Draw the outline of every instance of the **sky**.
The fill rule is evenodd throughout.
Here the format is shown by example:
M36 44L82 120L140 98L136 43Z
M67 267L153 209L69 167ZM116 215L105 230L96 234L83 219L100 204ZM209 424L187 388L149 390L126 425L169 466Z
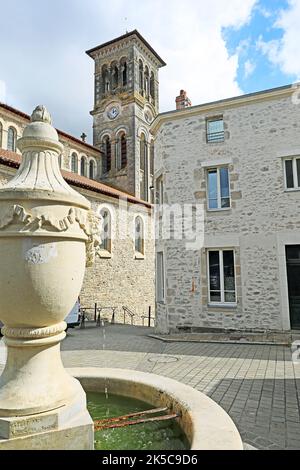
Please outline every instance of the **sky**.
M0 0L0 100L30 115L36 104L44 104L50 112L56 127L79 137L84 130L90 143L92 136L92 119L89 113L93 106L93 62L84 51L135 29L139 31L168 65L160 70L160 112L175 109L175 98L181 89L186 89L193 105L293 83L300 80L300 60L298 48L300 43L300 0L86 0Z

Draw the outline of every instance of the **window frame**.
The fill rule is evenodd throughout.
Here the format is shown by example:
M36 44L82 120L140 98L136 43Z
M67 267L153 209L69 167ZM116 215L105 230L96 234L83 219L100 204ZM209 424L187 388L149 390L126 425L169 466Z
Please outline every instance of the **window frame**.
M284 187L285 191L289 192L292 191L299 191L300 189L300 182L298 177L297 160L299 160L300 162L300 155L293 155L295 156L284 157L283 160L284 181ZM287 184L286 161L292 161L293 179L293 183L294 183L293 187L289 188ZM297 186L296 184L297 181Z
M110 258L112 254L112 215L110 210L106 207L102 207L100 211L100 214L103 219L103 230L101 235L102 237L105 232L104 227L104 223L105 219L103 214L105 211L108 215L108 225L107 223L108 228L107 233L108 233L108 237L104 239L104 236L101 240L100 251L100 257L108 257Z
M210 144L213 143L223 143L225 140L224 118L223 116L222 116L214 116L216 117L207 118L206 121L206 142ZM215 122L219 122L217 121L222 121L223 123L223 131L219 132L209 132L209 124ZM218 134L221 136L217 137L216 137ZM214 139L213 136L215 136L215 137Z
M137 215L134 220L134 246L135 258L138 259L143 259L145 256L145 223L143 218L141 215ZM136 228L138 219L139 220L141 221L141 235L138 239L137 237L137 232ZM137 241L140 240L141 246L141 250L137 249Z
M165 263L164 252L165 251L161 250L156 252L156 299L157 303L164 304L165 302L165 293L166 289L165 276ZM158 266L159 268L158 258L160 254L161 256L162 261L161 266L161 270L159 273ZM159 281L161 281L161 284L159 284Z
M208 306L214 306L237 307L237 296L236 273L236 254L234 248L211 248L207 250L207 274L208 296ZM225 300L224 269L224 260L223 253L227 251L233 252L234 281L235 302L228 302ZM210 275L210 271L209 254L211 252L218 252L219 256L220 283L220 287L221 301L211 301ZM219 255L222 254L222 256Z
M73 173L78 174L78 154L76 152L72 152L71 155L71 170ZM75 161L75 166L74 164L75 171L73 168L73 164Z
M87 168L88 160L86 156L84 155L83 154L80 158L80 175L85 177L89 177L87 175ZM82 168L82 164L84 165ZM82 171L83 168L83 173ZM82 163L83 162L85 163Z
M156 203L160 206L162 206L164 203L164 181L162 173L161 175L156 178Z
M88 175L89 179L95 180L97 172L97 165L95 160L91 158L88 163ZM93 174L91 177L91 165L93 170L92 172Z
M17 131L15 127L11 126L9 126L7 133L7 150L9 151L16 152L17 135ZM9 138L10 132L12 132L13 140L13 144L12 148L9 148Z
M140 181L140 199L149 202L149 163L148 144L145 133L143 131L140 136L140 163L139 167Z
M230 183L230 179L229 166L227 165L217 165L219 166L215 166L206 168L206 173L207 195L207 211L211 212L222 211L230 210L231 208L231 198ZM209 173L213 171L217 171L217 199L218 207L216 208L210 208L209 205L210 198L209 197ZM228 173L228 178L229 198L228 196L229 202L229 206L227 207L222 207L221 185L220 172L223 168L227 169Z

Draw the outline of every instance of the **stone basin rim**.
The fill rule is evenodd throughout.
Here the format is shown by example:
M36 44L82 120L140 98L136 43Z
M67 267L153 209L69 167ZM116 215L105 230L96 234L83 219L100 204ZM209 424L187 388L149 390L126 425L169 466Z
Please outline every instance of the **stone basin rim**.
M132 396L158 406L169 401L175 404L175 408L181 411L183 417L178 420L190 443L190 450L243 450L243 444L239 433L234 423L230 417L218 404L201 392L189 386L169 378L155 374L126 369L99 368L93 367L83 368L67 368L68 372L80 381L85 391L104 391L103 387L105 383L112 388L112 392L124 396ZM117 391L113 389L118 384ZM132 394L127 389L132 389Z

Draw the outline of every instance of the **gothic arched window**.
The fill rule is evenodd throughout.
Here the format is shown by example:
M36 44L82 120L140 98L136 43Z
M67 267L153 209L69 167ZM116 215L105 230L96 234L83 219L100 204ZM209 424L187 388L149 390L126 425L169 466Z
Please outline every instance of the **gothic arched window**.
M138 215L135 219L135 252L144 255L144 226L143 219L139 216Z
M152 140L150 144L150 150L149 167L150 179L150 183L149 185L151 189L151 195L150 193L151 198L151 202L153 205L154 201L154 159L154 141Z
M100 211L100 213L103 219L103 223L102 227L103 227L101 238L101 249L107 251L111 253L111 215L108 209L104 208Z
M119 72L118 68L116 64L112 64L111 68L112 82L112 90L114 90L118 87L118 83L119 77L118 78Z
M155 99L155 81L154 74L155 73L151 72L150 81L150 95L153 100Z
M78 157L76 153L74 152L73 151L71 158L71 171L75 173L78 173Z
M102 92L105 93L106 93L110 91L110 76L107 65L103 65L102 68Z
M145 86L144 84L145 94L147 98L149 97L150 87L149 70L147 66L145 68L144 78Z
M80 166L80 173L82 176L86 176L87 161L85 156L83 156L81 157Z
M95 162L94 160L90 160L89 165L89 177L90 179L94 179L95 177L95 166L96 168Z
M144 84L143 69L143 64L142 60L139 60L139 93L143 95Z
M148 149L146 139L144 134L142 132L140 139L140 197L145 200L148 200Z
M103 173L106 173L110 171L111 169L111 141L108 135L103 140L103 146L102 144L104 154L103 158L103 162L102 169Z
M7 150L9 150L15 152L16 150L16 141L17 133L14 127L10 126L8 130L7 145Z
M121 168L125 168L127 164L127 141L125 133L121 135Z
M128 79L127 74L127 64L126 59L122 59L121 64L122 81L122 86L126 86L127 84Z
M125 132L121 132L118 136L116 144L116 166L117 170L119 170L125 168L127 164L127 141Z

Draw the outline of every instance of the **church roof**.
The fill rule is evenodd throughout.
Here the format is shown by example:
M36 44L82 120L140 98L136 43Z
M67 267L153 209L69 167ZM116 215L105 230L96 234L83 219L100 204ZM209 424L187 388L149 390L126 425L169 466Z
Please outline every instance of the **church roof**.
M161 66L165 66L166 64L163 60L156 52L152 47L138 31L139 30L135 29L134 30L127 33L107 42L86 51L86 53L91 57L92 57L92 53L115 43L123 40L131 36L136 35L141 42L149 49L158 60L161 64Z
M56 129L58 133L59 136L64 137L73 141L77 143L100 153L102 153L98 148L91 145L65 132L58 129ZM30 116L27 114L19 110L1 102L0 103L0 110L3 109L19 116L28 121L30 121Z
M141 200L127 193L112 187L99 182L69 171L61 170L62 175L67 182L73 186L85 189L108 196L118 199L122 198L127 200L130 203L136 204L140 204L146 206L147 208L151 208L151 204ZM21 155L11 151L2 149L0 147L0 164L14 168L19 168L21 161Z

